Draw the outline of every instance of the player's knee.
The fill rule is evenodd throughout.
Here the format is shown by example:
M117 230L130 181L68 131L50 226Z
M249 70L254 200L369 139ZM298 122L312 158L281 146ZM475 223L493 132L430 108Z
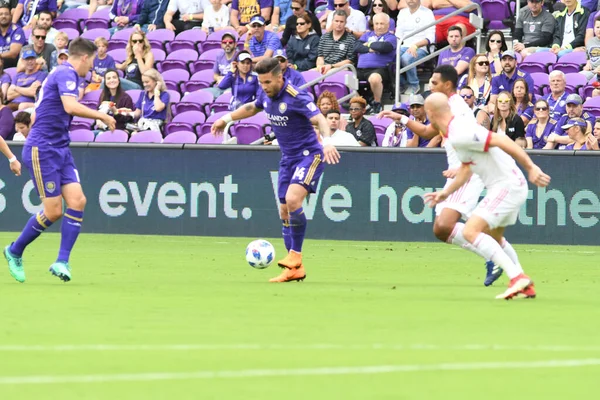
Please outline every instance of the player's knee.
M280 204L279 211L280 217L282 220L286 220L289 219L289 214L287 206L287 204Z
M468 224L466 224L462 232L463 236L468 242L473 243L474 243L477 237L481 232Z
M454 227L454 224L451 224L446 221L436 219L434 223L433 231L435 236L441 241L446 242L450 236Z
M54 222L58 220L62 217L63 211L62 207L62 203L55 203L57 204L51 203L53 204L45 204L44 207L44 214L50 221Z
M297 209L301 208L303 199L298 196L290 195L292 196L286 196L287 210L287 212L292 212L297 210Z
M86 205L87 201L86 197L82 192L81 194L75 197L69 199L67 206L72 209L80 211L83 211Z

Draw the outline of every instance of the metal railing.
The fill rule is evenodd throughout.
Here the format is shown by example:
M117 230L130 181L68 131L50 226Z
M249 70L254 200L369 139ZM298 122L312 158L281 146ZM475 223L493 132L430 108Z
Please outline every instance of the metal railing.
M401 56L400 56L402 44L405 40L418 34L456 15L469 11L476 10L478 15L470 14L469 18L469 22L476 28L475 32L463 38L462 42L464 43L477 36L477 54L480 50L480 38L483 25L482 10L480 5L476 3L472 3L453 12L436 21L414 31L402 37L397 37L396 60L396 72L395 103L400 103L400 80L401 74L435 57L443 51L451 47L449 45L413 62L405 67L401 67Z

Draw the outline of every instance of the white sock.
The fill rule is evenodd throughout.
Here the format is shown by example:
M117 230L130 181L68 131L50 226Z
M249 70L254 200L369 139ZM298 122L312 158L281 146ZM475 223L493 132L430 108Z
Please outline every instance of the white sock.
M518 256L516 252L510 243L504 238L503 239L502 244L502 248L505 253L509 256L512 262L520 268L522 269L521 265L519 261Z
M510 279L511 279L523 273L523 271L520 265L516 265L511 259L503 250L501 246L490 236L484 233L479 233L473 244L484 256L486 259L490 259L502 268L507 274Z
M463 235L464 223L457 222L450 236L449 237L447 242L458 246L470 251L483 258L487 261L489 260L475 247L469 242L465 239Z

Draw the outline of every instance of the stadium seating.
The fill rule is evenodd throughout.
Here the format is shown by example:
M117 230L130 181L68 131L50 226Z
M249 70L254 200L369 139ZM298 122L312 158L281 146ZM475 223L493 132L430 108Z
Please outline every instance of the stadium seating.
M101 132L95 137L95 142L110 143L125 143L128 141L129 137L128 133L124 131L120 130L115 130L114 132L108 131Z
M129 143L162 143L163 139L161 132L149 130L144 131L140 131L136 133L132 134L129 140Z
M188 131L178 131L169 135L164 138L163 143L180 144L191 144L196 143L197 137L195 133Z
M73 142L93 142L94 140L94 136L95 136L93 132L89 130L85 130L81 129L82 130L74 130L69 132L70 140Z

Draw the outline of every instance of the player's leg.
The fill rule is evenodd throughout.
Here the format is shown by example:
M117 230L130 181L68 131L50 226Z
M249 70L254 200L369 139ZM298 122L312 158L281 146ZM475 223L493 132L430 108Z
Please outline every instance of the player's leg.
M23 163L28 169L36 190L42 202L43 210L32 216L27 222L18 238L12 244L5 247L4 251L4 255L8 262L10 274L18 281L25 282L25 275L22 257L27 246L31 243L56 221L62 216L62 197L56 183L60 181L60 176L53 164L54 160L54 156L53 152L46 152L40 155L38 148L25 146L23 150Z
M287 160L282 159L280 162L278 177L278 196L280 204L279 212L282 223L282 234L287 253L291 248L291 230L289 220L289 215L285 197L287 192L292 175L294 171L289 167Z
M291 231L289 217L289 213L286 204L280 204L279 208L279 212L282 223L282 235L284 242L285 247L287 252L289 252L291 248Z
M66 282L70 281L71 277L71 269L69 263L70 254L79 235L83 221L84 211L86 203L86 198L83 192L79 179L78 173L70 152L71 151L67 151L61 174L61 180L62 184L61 189L67 208L64 213L64 217L61 226L61 239L59 252L56 262L50 266L49 271L54 275Z

